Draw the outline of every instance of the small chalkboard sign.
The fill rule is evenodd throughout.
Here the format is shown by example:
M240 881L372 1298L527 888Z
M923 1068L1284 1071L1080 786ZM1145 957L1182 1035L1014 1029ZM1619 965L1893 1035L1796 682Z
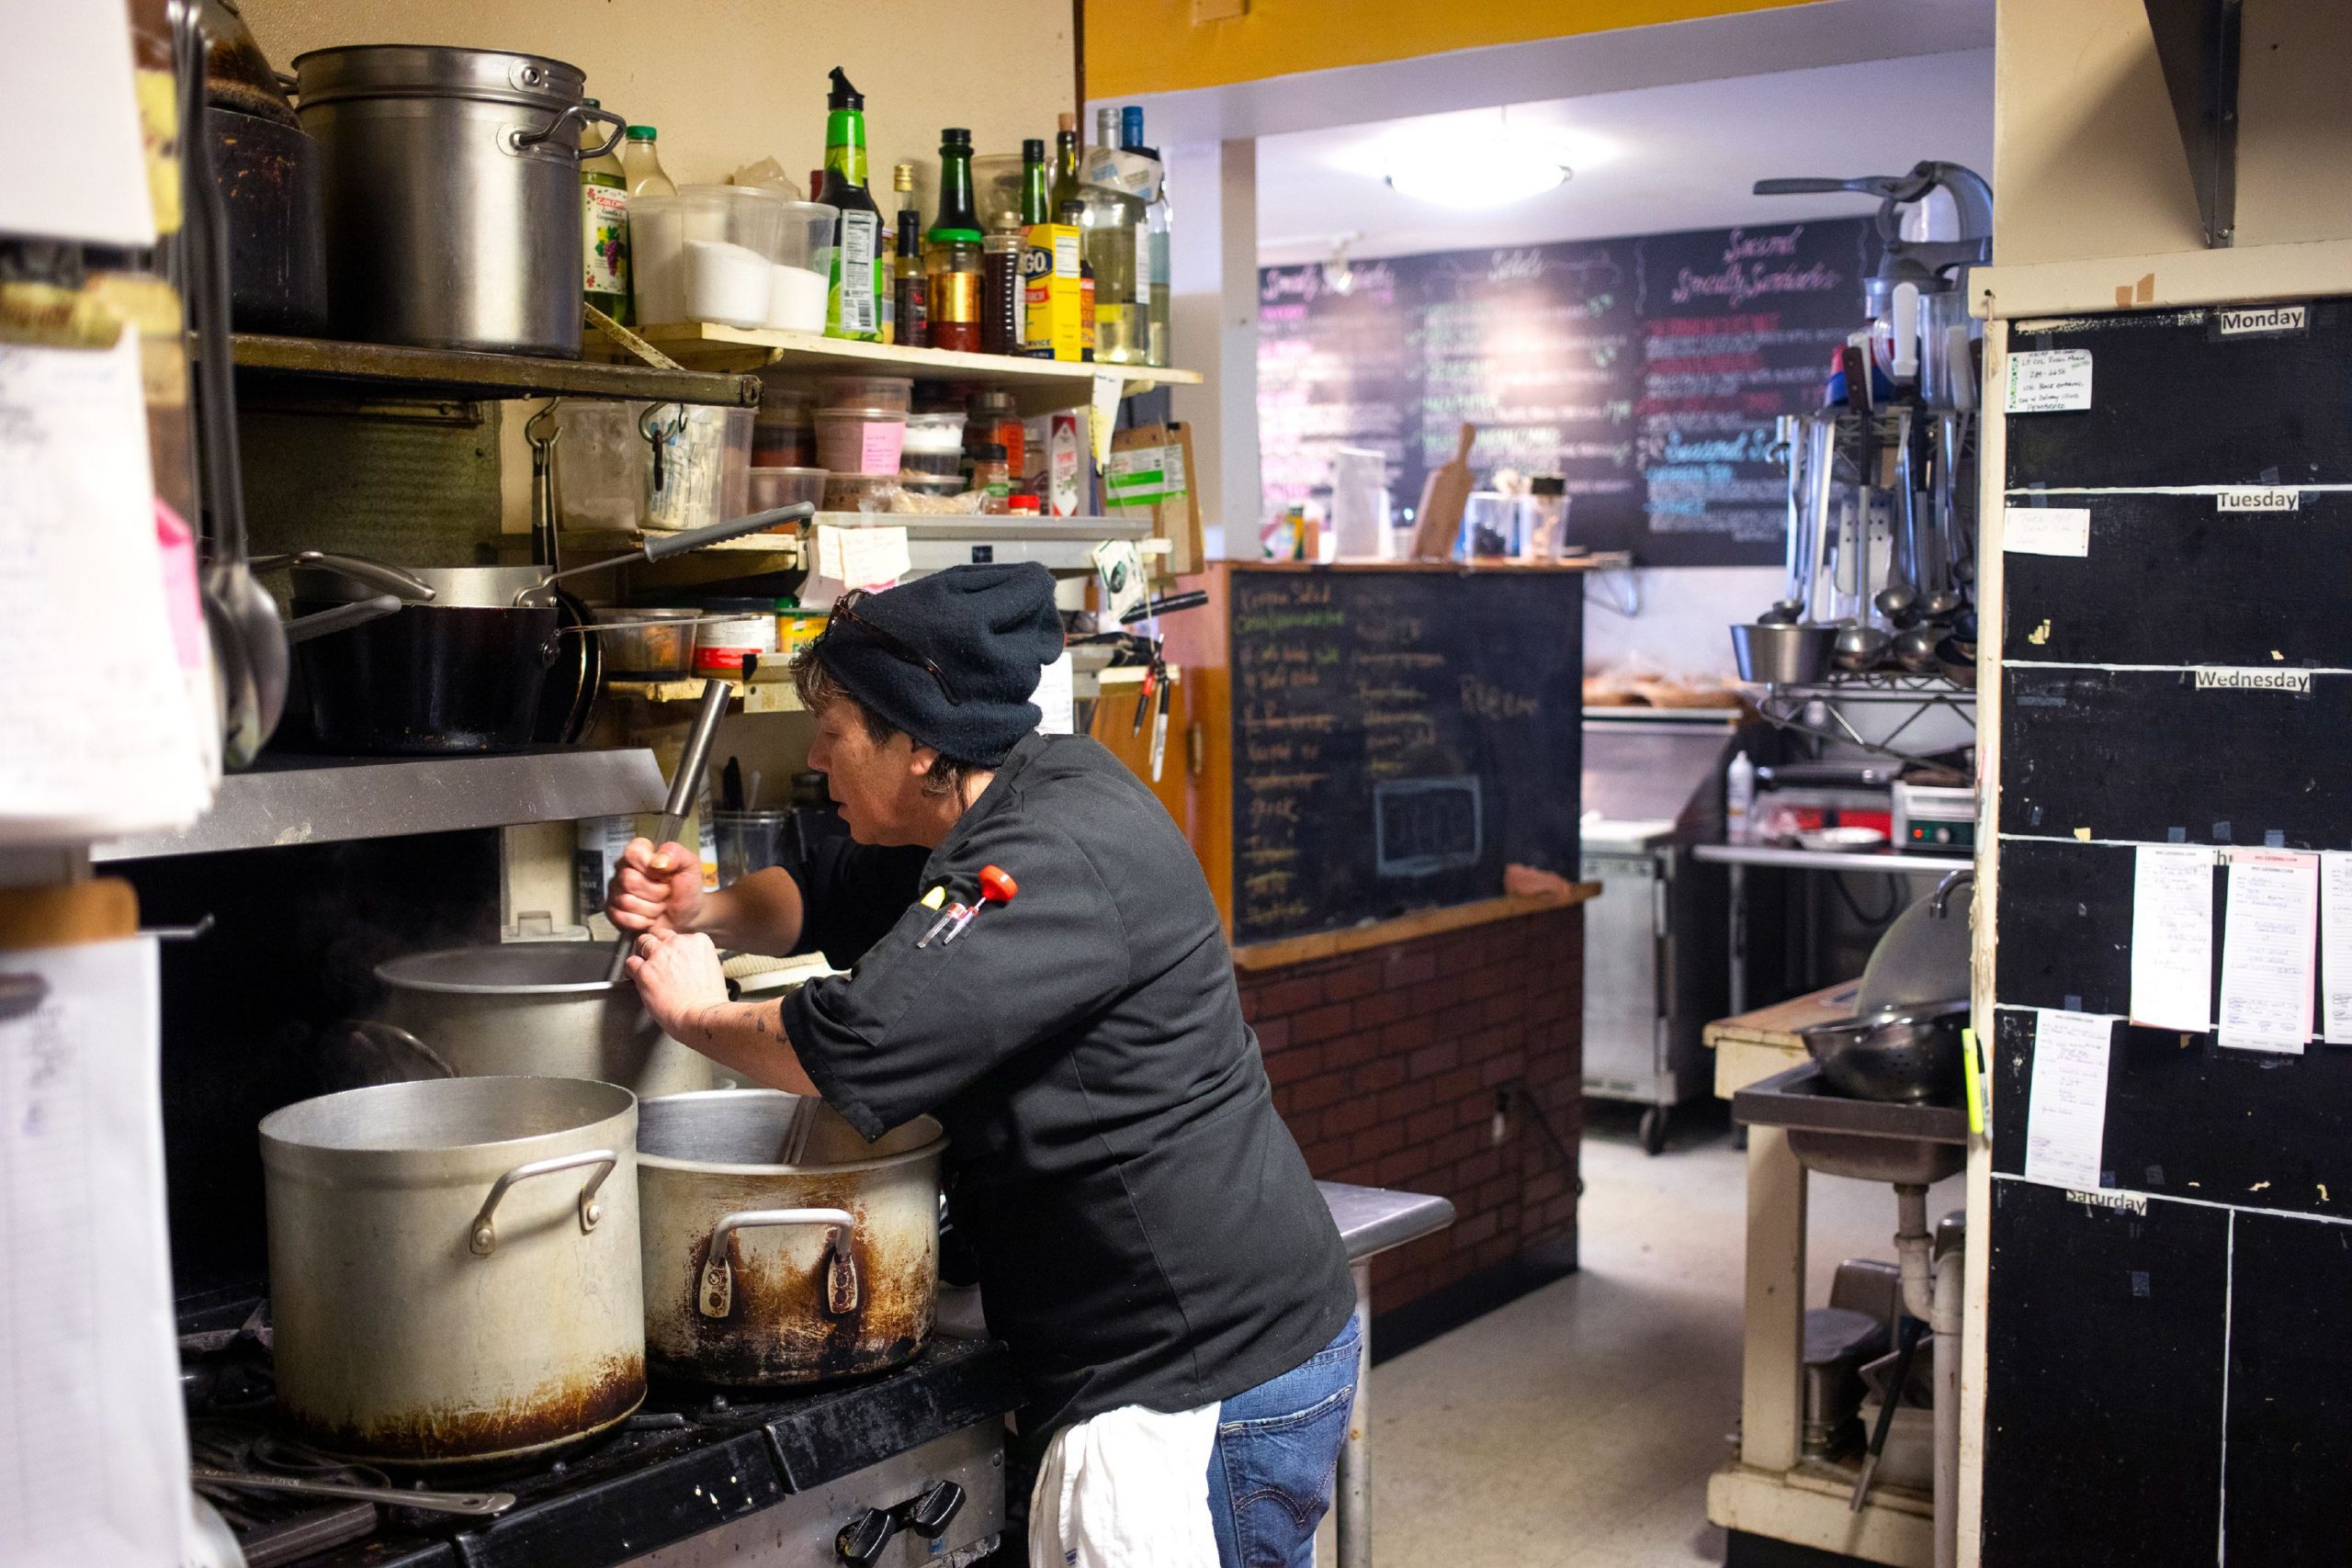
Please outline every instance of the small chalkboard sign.
M1474 571L1371 566L1327 568L1234 568L1229 596L1234 793L1233 936L1238 942L1260 942L1499 896L1504 864L1521 863L1575 877L1578 863L1583 574L1565 570L1504 569Z

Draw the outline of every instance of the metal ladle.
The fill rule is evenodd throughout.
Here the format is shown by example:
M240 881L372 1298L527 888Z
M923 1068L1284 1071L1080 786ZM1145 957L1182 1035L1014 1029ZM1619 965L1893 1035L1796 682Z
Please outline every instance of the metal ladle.
M815 504L806 502L757 513L673 535L650 536L637 549L586 564L548 571L539 581L516 593L514 608L543 607L557 603L552 585L560 581L640 562L657 561L780 525L804 521L816 514Z

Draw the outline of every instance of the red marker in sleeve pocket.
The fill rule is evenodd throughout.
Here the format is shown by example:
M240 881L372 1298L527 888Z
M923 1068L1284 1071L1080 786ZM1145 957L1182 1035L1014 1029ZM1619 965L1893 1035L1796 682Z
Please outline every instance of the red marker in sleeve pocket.
M992 863L983 867L978 876L979 889L978 902L971 905L956 903L942 913L915 945L920 949L927 947L936 936L943 946L952 942L988 903L1007 903L1017 894L1017 884L1014 878L1001 867Z

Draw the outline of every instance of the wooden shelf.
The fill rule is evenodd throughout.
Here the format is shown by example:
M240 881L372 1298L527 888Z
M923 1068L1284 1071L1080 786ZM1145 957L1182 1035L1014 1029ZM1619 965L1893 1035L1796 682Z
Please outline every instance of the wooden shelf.
M709 371L778 370L820 375L866 374L907 376L924 381L1000 388L1013 392L1024 414L1087 406L1098 376L1121 381L1123 397L1161 386L1199 384L1203 378L1196 372L1170 368L1059 361L861 343L801 332L741 329L692 322L643 328L639 334L656 348L684 365Z
M234 363L246 378L334 386L348 395L378 399L470 401L548 396L676 402L733 407L756 407L760 388L754 377L696 369L666 369L639 365L469 351L427 349L280 335L240 333L234 339Z

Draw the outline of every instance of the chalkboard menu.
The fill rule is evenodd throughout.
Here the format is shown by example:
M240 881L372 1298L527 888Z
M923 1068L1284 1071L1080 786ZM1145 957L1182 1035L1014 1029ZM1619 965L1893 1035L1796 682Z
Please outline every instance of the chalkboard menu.
M1405 568L1235 568L1229 598L1234 804L1233 933L1237 942L1261 941L1498 896L1505 863L1522 863L1574 877L1578 862L1582 574L1567 570L1506 570L1466 572Z
M1836 347L1862 324L1860 280L1878 262L1878 241L1866 220L1839 220L1355 262L1340 293L1319 265L1261 269L1259 364L1261 470L1269 509L1304 500L1329 481L1333 453L1346 446L1383 452L1398 507L1416 504L1425 474L1452 456L1464 420L1479 426L1473 467L1559 473L1566 479L1572 536L1597 548L1631 548L1648 565L1778 564L1782 558L1785 513L1781 469L1766 458L1776 416L1815 410Z

